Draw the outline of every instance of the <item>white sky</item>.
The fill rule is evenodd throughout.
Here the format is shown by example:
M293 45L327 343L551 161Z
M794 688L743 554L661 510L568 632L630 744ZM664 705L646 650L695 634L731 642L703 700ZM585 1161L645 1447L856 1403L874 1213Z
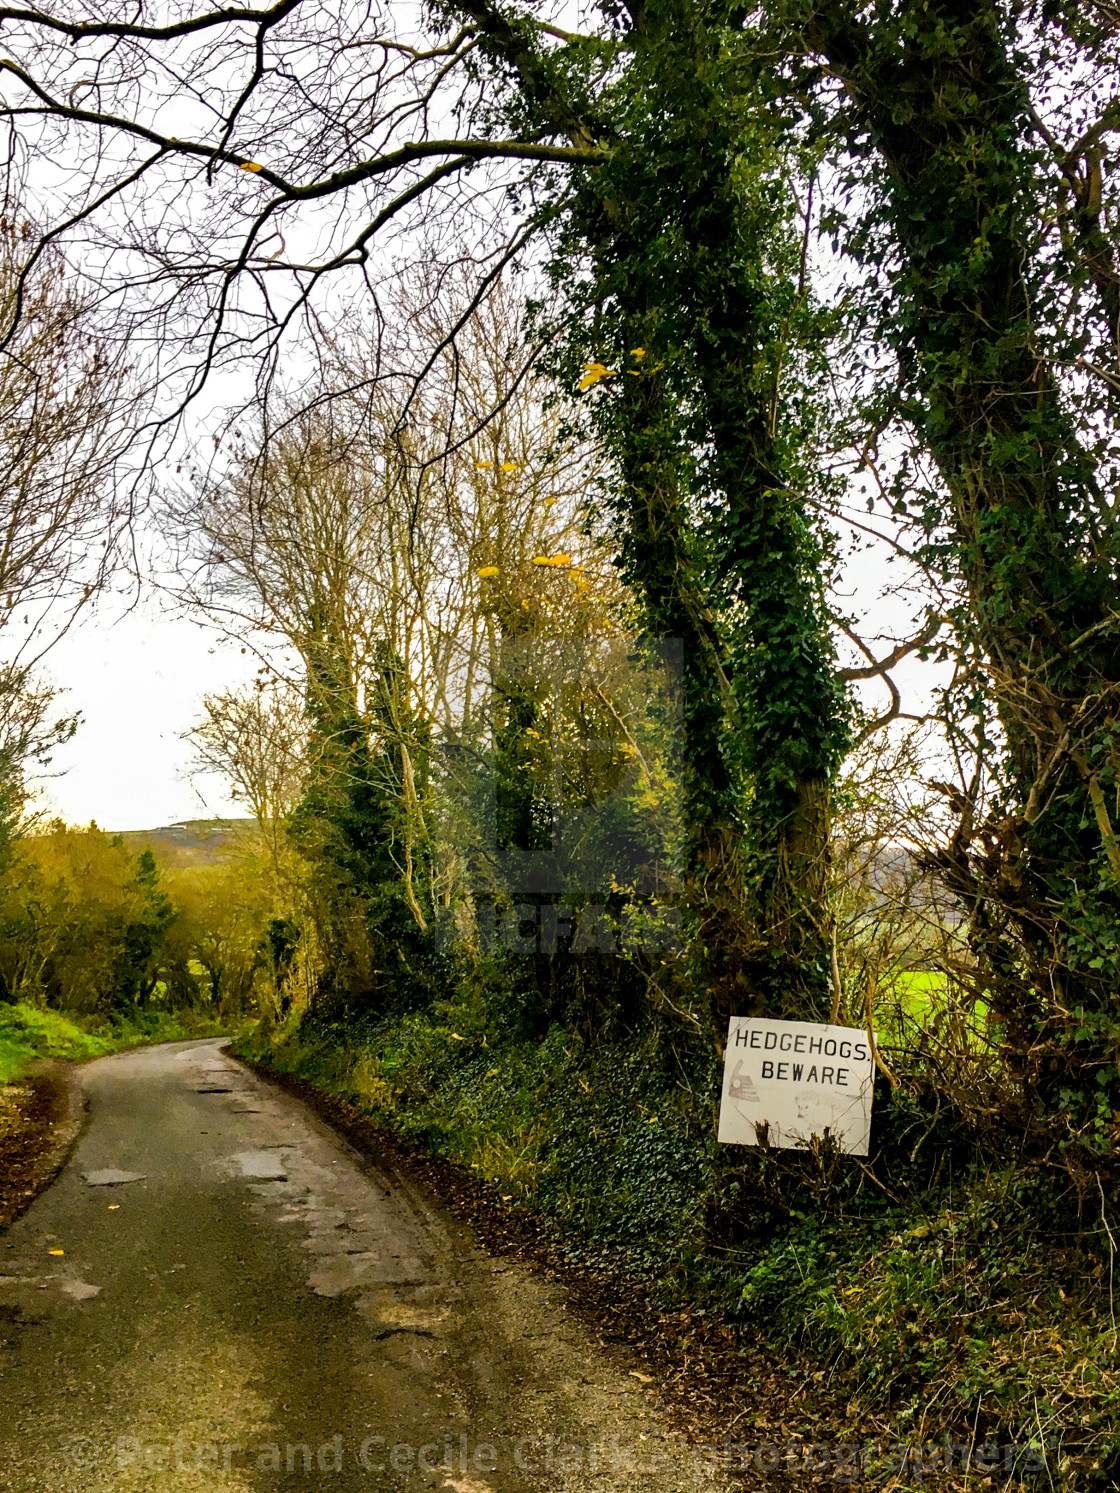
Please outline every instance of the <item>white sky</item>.
M210 777L193 786L186 773L192 752L179 736L199 718L201 696L249 681L259 661L189 618L173 612L156 596L150 594L129 610L131 598L109 596L85 614L43 660L42 678L64 692L57 702L60 714L80 711L83 719L73 740L55 753L46 778L38 784L38 806L77 824L92 820L108 831L153 828L191 818L245 814L244 807L233 804L222 782Z

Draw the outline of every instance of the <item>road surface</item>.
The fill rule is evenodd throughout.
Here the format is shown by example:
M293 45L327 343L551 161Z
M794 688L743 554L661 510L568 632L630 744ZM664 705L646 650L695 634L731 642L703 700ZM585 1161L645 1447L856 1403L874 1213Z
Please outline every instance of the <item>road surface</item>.
M514 1261L492 1258L419 1187L364 1160L298 1101L249 1074L213 1040L145 1049L98 1061L80 1070L91 1117L62 1174L0 1239L0 1488L18 1493L193 1490L446 1489L453 1493L517 1493L530 1489L696 1493L713 1487L708 1466L665 1426L638 1366L606 1354L564 1309L559 1293Z

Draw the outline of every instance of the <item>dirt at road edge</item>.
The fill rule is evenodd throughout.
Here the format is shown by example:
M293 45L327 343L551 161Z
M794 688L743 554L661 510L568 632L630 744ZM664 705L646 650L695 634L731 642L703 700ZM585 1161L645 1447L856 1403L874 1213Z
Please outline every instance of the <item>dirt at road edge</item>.
M20 1216L58 1174L81 1130L84 1116L84 1102L71 1064L44 1060L34 1064L22 1078L0 1087L0 1229L4 1229Z

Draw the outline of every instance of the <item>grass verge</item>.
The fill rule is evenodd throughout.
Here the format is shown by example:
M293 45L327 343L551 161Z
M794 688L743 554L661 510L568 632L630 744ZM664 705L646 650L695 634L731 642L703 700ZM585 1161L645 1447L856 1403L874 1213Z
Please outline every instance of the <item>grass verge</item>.
M142 1044L221 1034L223 1028L211 1021L200 1020L188 1014L173 1016L163 1012L139 1012L129 1015L84 1018L23 1003L11 1005L0 1003L0 1085L18 1079L34 1059L51 1058L78 1062Z

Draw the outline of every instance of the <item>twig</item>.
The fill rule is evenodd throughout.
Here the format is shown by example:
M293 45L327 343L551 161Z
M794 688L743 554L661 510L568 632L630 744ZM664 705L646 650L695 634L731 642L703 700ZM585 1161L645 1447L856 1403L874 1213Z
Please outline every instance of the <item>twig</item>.
M877 984L877 970L873 970L869 978L865 999L865 1023L875 1065L888 1081L893 1092L898 1086L898 1081L886 1064L881 1055L873 1028L873 1005Z
M1115 1240L1105 1214L1105 1197L1099 1173L1095 1173L1101 1198L1102 1222L1108 1237L1110 1247L1109 1282L1110 1315L1114 1340L1114 1352L1116 1344L1117 1325L1115 1312L1114 1287Z

